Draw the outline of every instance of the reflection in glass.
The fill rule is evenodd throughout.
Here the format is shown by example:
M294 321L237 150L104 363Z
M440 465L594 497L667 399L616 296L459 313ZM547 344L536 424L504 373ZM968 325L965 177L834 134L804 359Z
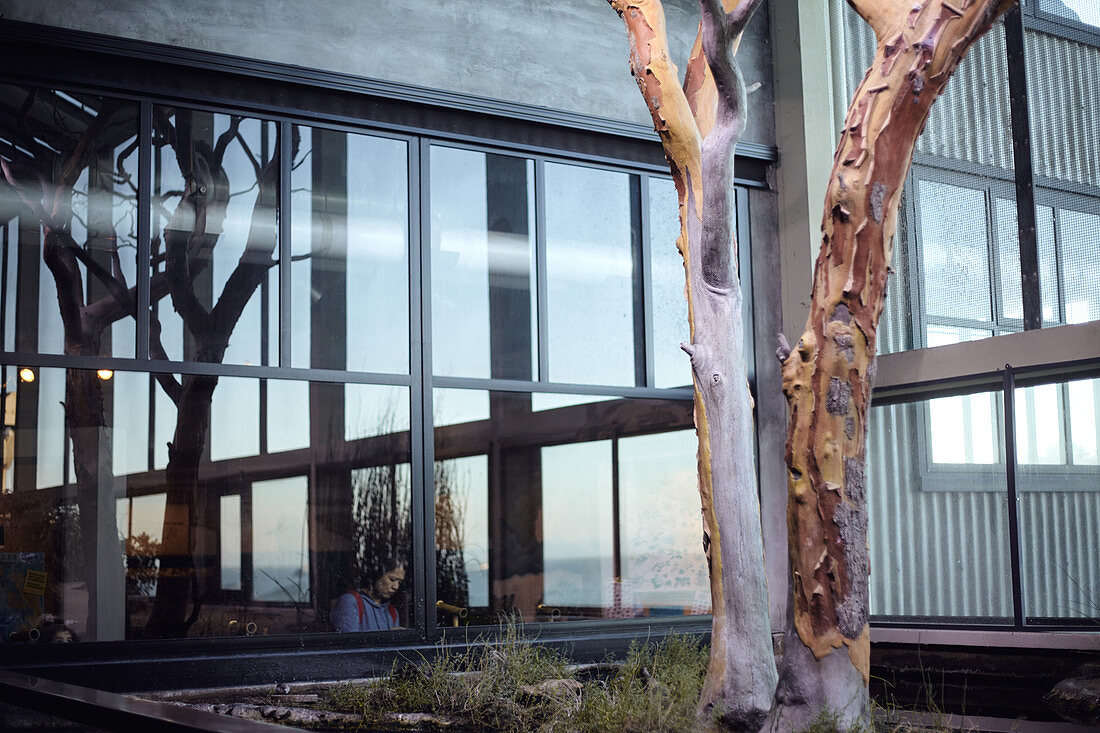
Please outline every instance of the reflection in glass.
M649 608L649 615L667 614L680 615L685 607L701 613L710 612L710 588L706 562L702 549L702 526L697 487L697 439L693 430L623 438L618 441L622 538L622 572L624 597L629 583L635 604Z
M536 312L535 303L533 160L436 146L431 149L431 199L433 371L440 375L532 380L537 362L532 324Z
M243 364L278 364L278 330L273 328L279 308L277 218L279 152L280 142L276 124L261 120L185 109L156 106L153 112L154 136L151 349L152 357Z
M985 195L976 190L925 180L919 183L921 239L923 254L923 284L924 310L929 315L952 316L963 315L969 319L991 321L989 261Z
M1012 608L1008 535L1007 481L1003 464L972 466L927 466L922 443L922 414L933 409L928 401L871 407L867 453L867 479L871 565L871 614L884 617L966 618L978 622L1001 623L1012 621ZM994 402L991 394L971 395L985 402ZM1000 454L999 443L990 448Z
M253 482L251 519L253 580L252 597L259 601L302 603L309 601L309 581L307 511L307 476L294 476L280 479Z
M519 612L524 618L545 621L590 618L620 618L709 612L705 564L701 545L690 400L591 399L571 394L564 405L535 410L533 394L444 389L434 391L435 404L473 407L464 414L452 407L435 429L437 561L438 599L453 606L469 607L468 624L494 623L500 613ZM446 626L455 623L454 615L443 609L438 621ZM488 409L478 408L475 395L488 402ZM653 512L654 501L660 501L661 512Z
M625 174L592 168L546 163L546 235L548 296L549 378L555 382L634 385L638 376L636 349L641 340L634 337L641 326L640 309L636 309L635 261L637 245L632 201L637 195L637 180Z
M690 362L678 345L689 340L688 310L685 292L685 276L683 259L675 244L680 232L676 189L671 179L649 177L650 267L651 271L653 314L653 332L654 386L661 388L688 385L692 382Z
M242 515L241 510L241 495L231 494L220 497L220 541L219 548L221 572L221 581L220 586L222 590L241 590L242 585L241 534Z
M1094 625L1100 617L1100 562L1100 466L1097 461L1097 416L1100 412L1100 379L1084 379L1065 383L1040 385L1015 389L1016 418L1015 433L1018 456L1017 486L1020 493L1019 505L1021 560L1024 611L1029 623L1063 623L1067 621Z
M134 300L136 291L137 133L138 104L92 95L0 85L0 156L8 163L15 186L0 186L0 268L5 286L0 328L4 348L17 351L134 357ZM62 309L80 314L62 320Z
M409 369L408 158L406 141L302 126L294 126L299 141L291 176L292 237L291 296L292 366L377 372L407 373Z
M36 624L43 613L71 621L71 629L82 641L332 631L328 616L338 596L362 584L378 563L409 561L410 507L408 387L348 385L355 397L345 401L345 384L115 372L103 385L106 395L94 429L65 429L70 416L55 397L65 394L66 382L82 383L97 373L37 368L34 381L7 380L10 461L4 463L6 492L0 494L3 551L19 568L0 576L0 604L15 632ZM28 571L46 574L31 604L11 609L11 599L23 597L13 578ZM389 420L345 423L345 405L366 405ZM142 421L166 443L161 464L149 438L137 439ZM272 398L295 396L282 421L260 419L273 414ZM409 592L394 599L401 618L408 618Z

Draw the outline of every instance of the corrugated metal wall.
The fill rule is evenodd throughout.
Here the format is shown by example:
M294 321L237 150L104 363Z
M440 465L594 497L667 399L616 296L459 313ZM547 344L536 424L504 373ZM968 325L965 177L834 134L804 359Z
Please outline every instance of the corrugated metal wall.
M999 23L974 46L954 76L944 94L934 105L924 133L918 140L917 152L999 168L1012 171L1011 129L1004 30ZM869 26L850 8L845 0L826 0L826 18L830 52L828 62L831 95L833 102L834 140L839 138L847 104L874 57L876 42Z
M1100 81L1100 49L1056 36L1028 31L1025 37L1025 50L1031 113L1033 163L1036 174L1100 187L1100 96L1097 92Z
M872 408L868 446L868 474L872 568L871 612L877 616L1012 617L1006 481L1002 467L998 475L1001 491L927 490L922 484L920 452L926 451L926 401ZM1020 504L1021 556L1025 614L1030 617L1100 618L1100 466L1093 491L1045 491L1034 485L1022 492ZM1051 112L1032 116L1036 173L1094 185L1100 180L1100 97L1095 92L1100 73L1100 50L1069 41L1028 33L1029 79L1034 108ZM917 147L918 152L1010 171L1013 164L1003 25L998 24L970 53L934 110ZM833 105L834 140L839 136L847 103L872 59L875 48L874 35L844 0L825 0L830 47L828 69ZM899 224L894 261L898 273L892 278L879 335L881 354L911 349L905 227Z

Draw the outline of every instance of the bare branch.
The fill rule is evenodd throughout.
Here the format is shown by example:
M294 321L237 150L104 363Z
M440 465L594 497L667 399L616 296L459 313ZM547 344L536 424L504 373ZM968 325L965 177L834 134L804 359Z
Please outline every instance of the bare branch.
M213 162L216 167L221 167L223 163L225 153L232 140L239 137L239 128L243 118L239 116L231 116L230 121L229 128L220 135L214 146L214 157Z
M155 312L150 312L150 340L149 345L150 355L154 360L169 361L162 342L162 330L159 318ZM155 377L167 396L178 408L182 393L182 386L174 375L166 373L156 373Z
M33 216L44 223L47 221L47 214L40 200L37 201L28 195L22 185L17 182L12 173L8 162L0 158L0 169L7 184L13 188L23 204L29 208Z

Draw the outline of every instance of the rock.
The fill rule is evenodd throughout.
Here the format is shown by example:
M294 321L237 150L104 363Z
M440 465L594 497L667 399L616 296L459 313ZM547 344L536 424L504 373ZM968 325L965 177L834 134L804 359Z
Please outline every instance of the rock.
M582 682L572 679L550 679L531 685L523 685L518 688L520 692L531 697L547 699L558 704L579 705L581 701Z
M320 702L320 696L316 694L278 694L271 697L272 702L283 704L310 704Z
M1100 664L1087 664L1075 670L1073 677L1061 681L1044 697L1044 701L1061 716L1073 722L1091 726L1100 726Z

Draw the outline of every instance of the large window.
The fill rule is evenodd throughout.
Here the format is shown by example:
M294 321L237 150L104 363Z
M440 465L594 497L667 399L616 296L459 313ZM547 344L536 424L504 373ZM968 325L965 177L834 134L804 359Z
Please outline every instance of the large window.
M1095 618L1097 576L1092 539L1097 533L1096 504L1100 491L1094 460L1100 388L1091 371L1068 376L1078 365L1056 352L1020 354L1031 364L1045 359L1068 375L1015 388L989 383L989 372L1016 374L1014 357L983 362L983 339L1100 320L1100 235L1100 169L1093 151L1100 112L1094 94L1100 74L1100 41L1094 2L1027 0L974 45L937 103L919 140L900 209L889 290L878 333L879 373L889 385L891 364L933 364L938 382L926 385L908 369L904 399L879 390L872 413L868 446L873 576L872 611L880 620L1012 624L1067 624ZM848 101L871 61L876 44L868 25L842 1L825 0L832 50L830 65L835 123L840 128ZM900 351L953 346L909 361ZM1034 200L1034 229L1018 202ZM1028 350L1026 337L1015 337L1020 349ZM1026 121L1012 111L1028 110ZM959 365L953 375L943 364Z
M695 477L689 361L675 347L688 336L673 187L659 166L564 156L246 111L8 85L0 86L0 151L11 176L0 188L0 363L5 421L0 522L4 633L65 627L84 641L410 629L423 636L454 623L491 623L512 612L529 621L680 616L710 612Z

